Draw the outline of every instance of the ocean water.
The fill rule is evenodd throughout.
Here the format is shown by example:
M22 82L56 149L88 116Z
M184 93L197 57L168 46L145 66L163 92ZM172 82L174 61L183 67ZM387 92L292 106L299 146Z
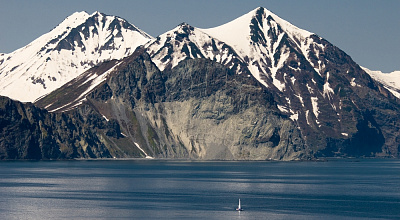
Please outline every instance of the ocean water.
M400 219L400 160L372 159L370 160L335 160L324 162L202 162L159 160L140 160L48 161L31 162L27 161L14 161L0 162L0 219L208 219L369 219ZM244 211L235 211L240 197Z

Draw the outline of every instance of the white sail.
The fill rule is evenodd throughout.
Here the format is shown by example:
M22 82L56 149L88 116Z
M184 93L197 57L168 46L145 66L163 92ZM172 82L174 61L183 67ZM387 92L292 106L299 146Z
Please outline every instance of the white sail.
M239 198L239 203L237 208L235 209L238 211L242 211L241 204L241 202Z

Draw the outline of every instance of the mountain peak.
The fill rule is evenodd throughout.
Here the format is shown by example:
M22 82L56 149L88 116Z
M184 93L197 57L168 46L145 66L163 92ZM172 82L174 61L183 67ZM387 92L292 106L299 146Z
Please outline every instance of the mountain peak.
M180 24L174 29L170 31L172 31L178 33L184 33L189 34L191 30L192 32L194 29L194 27L190 25L185 22L184 22Z
M67 17L58 25L50 32L48 34L50 35L51 32L57 32L65 30L67 28L73 28L86 21L90 16L86 11L82 11L80 12L76 12L71 15Z
M86 18L90 16L90 14L86 11L80 11L78 12L79 11L75 12L65 18L64 21L67 20L69 20L79 18Z
M98 15L107 16L103 13L98 11L96 11L92 13L91 16Z
M270 38L276 38L281 33L286 33L288 37L297 42L301 41L303 39L307 38L313 34L310 32L297 27L289 22L281 18L272 12L262 7L260 7L247 14L251 19L250 22L250 29L252 36L253 40L257 40L258 36L253 35L257 33L265 36L269 35Z
M108 60L117 59L121 59L133 53L137 47L143 45L153 38L125 20L119 17L106 15L97 11L90 15L86 11L81 12L76 12L66 18L52 30L38 38L26 46L11 53L6 55L7 59L0 59L0 95L4 95L17 100L26 102L28 101L32 102L39 97L52 91L95 65ZM29 91L28 96L26 91Z
M282 19L270 11L262 7L259 7L232 21L217 27L208 29L201 29L202 31L215 38L226 43L232 47L243 60L248 60L249 65L248 67L253 76L261 82L265 87L275 87L281 92L284 88L284 83L280 77L276 78L276 73L284 64L287 60L290 50L294 50L300 53L307 54L307 49L304 45L310 44L307 40L313 33L301 29Z
M249 42L250 36L252 36L257 29L261 30L264 35L268 34L269 29L273 28L275 29L279 29L284 32L286 32L289 36L295 40L297 39L309 37L312 33L305 30L301 29L282 19L267 9L259 7L240 17L225 24L212 28L202 30L212 36L229 44L246 53L248 53L249 44L252 42ZM253 37L252 40L257 39Z
M239 57L229 45L214 38L205 33L200 29L183 22L173 29L159 36L148 44L146 45L147 51L150 55L153 61L161 71L174 68L182 61L188 59L206 58L217 62L227 66L235 72L240 72L246 67L238 64L241 62Z
M181 23L177 26L180 27L184 27L187 26L185 27L189 26L190 28L190 25L188 23L184 22Z

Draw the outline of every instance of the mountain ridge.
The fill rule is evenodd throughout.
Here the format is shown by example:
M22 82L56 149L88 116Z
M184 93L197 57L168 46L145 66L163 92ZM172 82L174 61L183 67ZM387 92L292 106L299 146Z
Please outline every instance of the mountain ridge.
M299 29L263 8L258 8L233 21L210 30L201 29L182 23L175 28L149 41L124 58L100 63L53 92L35 102L37 106L48 109L55 114L65 114L69 117L90 118L95 117L109 123L110 130L104 130L105 125L94 124L82 125L91 132L97 131L104 135L94 142L108 146L108 157L125 157L134 156L163 158L277 160L315 159L321 157L400 157L399 122L400 101L387 90L381 83L374 80L344 52L324 39L310 32ZM120 153L122 148L126 151L135 153ZM237 36L232 39L225 36Z

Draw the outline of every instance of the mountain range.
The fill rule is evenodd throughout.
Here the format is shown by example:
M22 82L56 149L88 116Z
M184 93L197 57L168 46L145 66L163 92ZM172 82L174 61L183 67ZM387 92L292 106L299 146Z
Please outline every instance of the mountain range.
M397 85L383 80L388 78L359 66L344 52L316 34L298 28L264 8L260 7L226 24L211 29L200 29L183 22L175 28L154 38L120 18L95 12L91 16L85 12L73 14L52 31L13 53L0 55L0 94L12 98L2 97L0 108L3 138L0 139L0 159L113 158L147 157L166 158L265 160L305 160L329 157L400 157L400 104Z

